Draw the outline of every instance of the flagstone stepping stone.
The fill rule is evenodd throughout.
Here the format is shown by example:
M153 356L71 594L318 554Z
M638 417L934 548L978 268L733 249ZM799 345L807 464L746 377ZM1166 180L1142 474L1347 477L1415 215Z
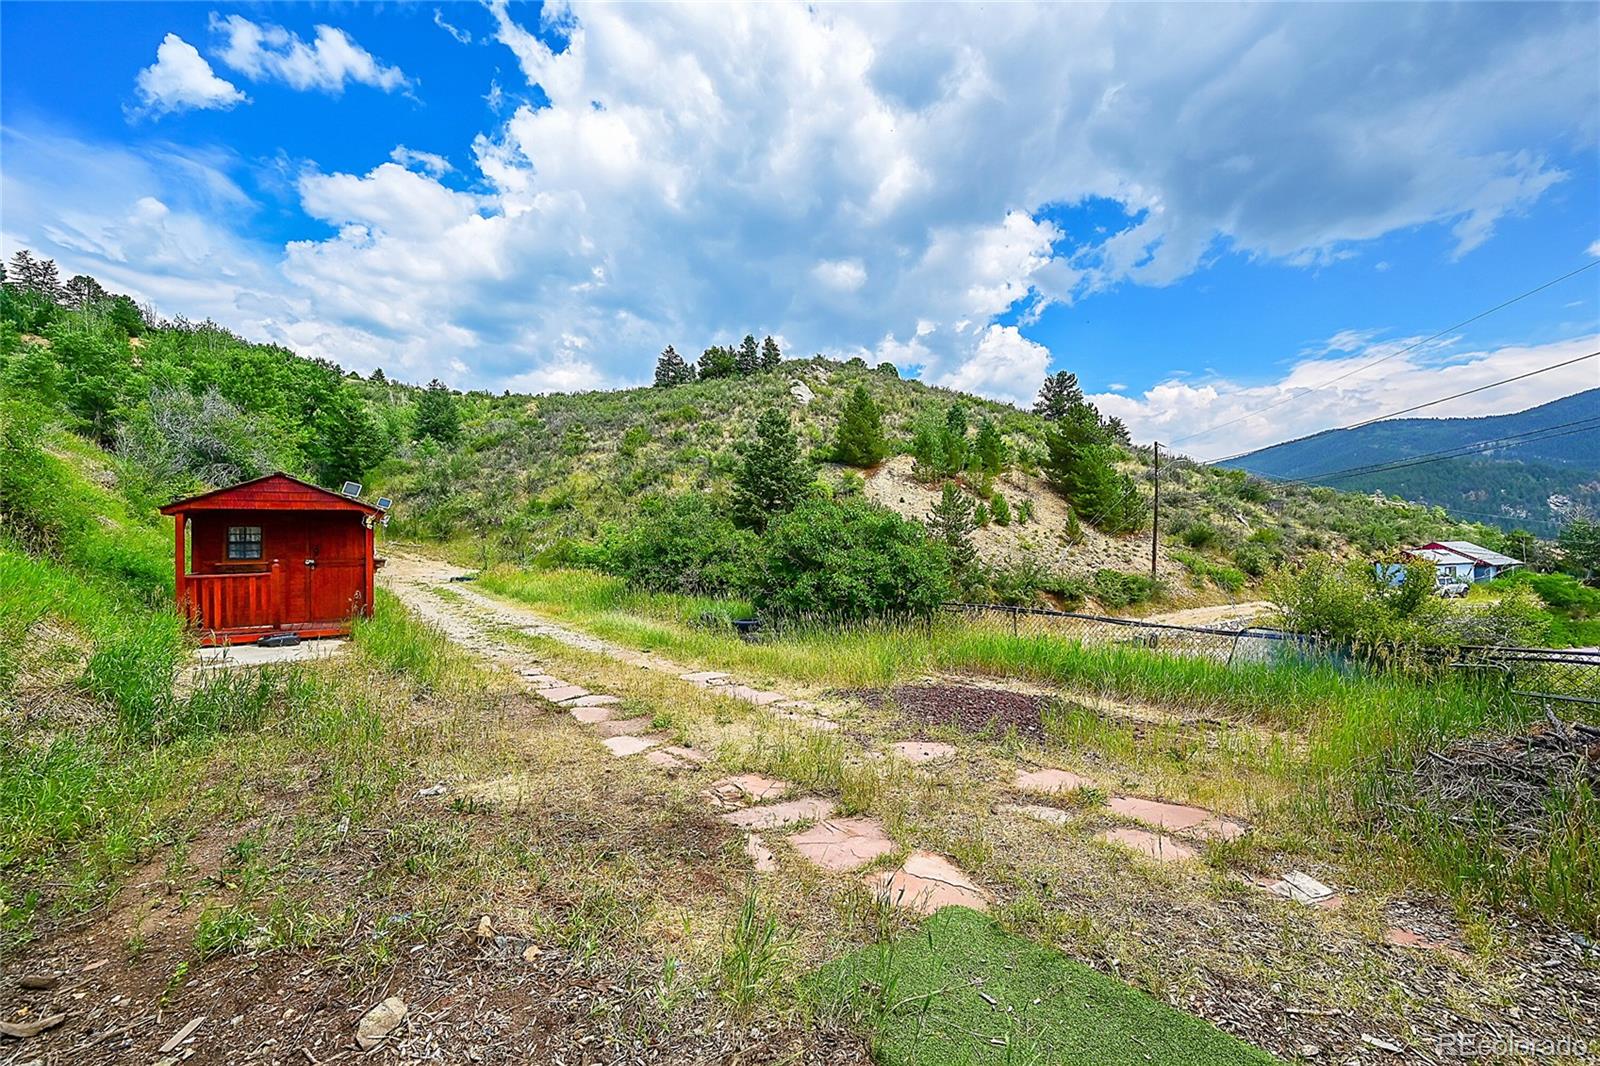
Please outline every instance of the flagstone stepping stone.
M712 671L699 671L679 675L682 680L697 684L708 685L722 681L727 678L728 674Z
M610 707L577 707L569 712L574 719L583 724L592 725L606 721L615 713Z
M525 680L538 687L552 687L567 684L563 681L542 671L525 669L518 672Z
M661 745L667 738L663 736L652 736L620 735L604 739L602 743L615 757L623 757L639 754Z
M600 707L620 705L621 698L613 695L590 694L560 701L563 706L574 707Z
M1009 804L1000 806L1001 811L1020 814L1038 821L1058 825L1064 825L1073 820L1073 813L1056 808L1039 805L1019 805Z
M786 694L761 690L743 685L730 685L725 690L726 694L732 697L740 699L758 706L765 706L781 702L787 699Z
M1412 948L1433 951L1440 951L1457 958L1465 958L1465 953L1446 941L1404 927L1388 927L1384 934L1384 942L1390 946Z
M723 813L720 817L731 824L744 829L774 829L809 821L824 819L833 813L834 803L821 797L803 797L798 799L765 806L751 807Z
M1095 782L1085 777L1063 770L1047 768L1034 771L1018 771L1014 784L1018 790L1037 792L1049 794L1070 792L1095 786Z
M703 765L709 760L709 756L699 749L685 746L670 746L664 750L677 758L698 765Z
M929 741L903 741L892 744L890 749L900 757L914 764L920 764L950 757L956 753L957 749L953 744Z
M615 737L631 733L642 733L650 728L653 720L648 716L641 716L633 718L620 720L604 720L593 724L592 728L602 736Z
M737 808L779 797L791 788L789 783L752 773L738 775L715 782L705 790L705 795L711 798L713 806L720 809Z
M1107 807L1114 813L1146 823L1168 831L1231 840L1243 836L1247 829L1243 824L1197 807L1119 795L1108 798Z
M873 891L892 904L927 915L945 906L958 905L981 911L988 910L988 899L983 890L958 868L940 855L919 850L913 852L899 869L885 873L868 874L865 881Z
M800 714L790 711L774 710L775 716L783 720L788 721L805 728L826 732L840 729L838 724L830 720L813 716Z
M645 761L662 769L673 771L679 770L694 765L671 754L668 749L662 748L649 751L644 754Z
M588 690L574 685L562 685L562 686L540 689L537 694L547 700L555 703L589 694Z
M1188 861L1196 858L1196 851L1172 837L1142 829L1119 827L1098 834L1100 840L1129 848L1159 862L1168 863Z
M744 848L746 854L751 858L755 870L760 873L768 873L776 871L777 867L774 854L765 844L761 837L755 833L751 833L746 836Z
M810 829L788 838L788 843L805 858L825 869L842 872L853 870L895 850L895 844L887 835L881 823L871 818L848 818L819 822Z

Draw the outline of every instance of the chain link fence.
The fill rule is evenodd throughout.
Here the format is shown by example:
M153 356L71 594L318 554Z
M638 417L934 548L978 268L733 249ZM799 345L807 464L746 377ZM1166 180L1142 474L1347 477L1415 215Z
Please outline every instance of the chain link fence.
M1179 625L1044 609L973 603L947 603L944 609L972 624L1021 635L1056 637L1089 646L1137 647L1168 654L1202 657L1225 663L1271 663L1289 658L1346 661L1348 653L1334 644L1304 635L1263 627L1228 628ZM1489 681L1506 685L1513 695L1540 703L1569 716L1600 707L1600 651L1501 647L1466 647L1439 665L1479 672Z

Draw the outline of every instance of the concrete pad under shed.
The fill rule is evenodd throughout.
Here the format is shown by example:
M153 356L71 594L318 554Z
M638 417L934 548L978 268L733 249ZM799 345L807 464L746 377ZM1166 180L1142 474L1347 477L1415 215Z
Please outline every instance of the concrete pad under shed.
M667 738L663 736L651 736L621 735L607 738L601 742L613 756L622 757L639 754L661 745Z
M1059 769L1047 768L1033 771L1018 771L1013 786L1020 790L1049 794L1070 792L1086 788L1095 787L1095 782L1083 776Z
M1189 861L1196 857L1196 851L1172 837L1142 829L1118 827L1099 834L1099 839L1129 848L1155 861L1165 863Z
M206 670L244 668L321 661L344 654L350 645L349 639L320 639L302 641L295 645L284 647L261 647L256 644L200 648L196 656L201 668Z
M754 807L724 813L720 816L732 825L747 829L773 829L808 821L824 819L833 813L834 803L821 797L804 797L798 799L766 806Z
M959 905L986 912L989 904L986 893L964 873L948 860L934 853L919 850L912 853L901 868L887 873L867 875L866 882L873 891L893 904L923 914L931 914L944 906Z
M871 818L846 818L819 822L810 829L788 838L789 844L804 857L824 869L839 871L853 870L895 850L895 845L880 822Z
M931 741L902 741L891 745L891 750L898 756L914 764L921 764L951 757L959 750L953 744Z

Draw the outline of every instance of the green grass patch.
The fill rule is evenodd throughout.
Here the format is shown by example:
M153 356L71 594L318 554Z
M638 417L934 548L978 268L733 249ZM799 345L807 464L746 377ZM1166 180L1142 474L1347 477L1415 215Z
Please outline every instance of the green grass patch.
M989 918L965 908L945 908L902 937L865 948L826 965L806 980L806 988L821 1011L841 1014L870 1029L878 1062L927 1066L1032 1063L1072 1066L1221 1066L1279 1061L1197 1019L1048 948L1011 934Z

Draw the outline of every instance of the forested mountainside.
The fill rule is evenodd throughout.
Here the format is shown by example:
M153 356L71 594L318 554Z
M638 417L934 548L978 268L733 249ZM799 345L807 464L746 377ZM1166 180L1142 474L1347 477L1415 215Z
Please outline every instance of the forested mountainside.
M106 451L108 473L149 505L279 468L334 487L347 478L397 500L389 535L466 544L484 560L571 561L624 532L646 506L692 494L718 516L735 514L734 475L764 432L794 435L802 492L877 506L920 523L942 504L934 529L974 548L976 570L967 593L1027 601L1054 589L1070 603L1097 574L1146 569L1150 455L1085 402L1070 373L1050 378L1038 410L1029 411L899 378L892 365L785 358L775 344L706 348L695 367L670 352L651 387L543 396L493 395L398 383L377 370L364 377L274 345L252 343L211 322L152 321L128 298L109 294L89 277L60 283L51 264L14 259L0 299L0 341L7 435L65 427ZM1493 530L1453 521L1441 511L1327 488L1273 484L1246 473L1179 462L1163 464L1160 569L1174 592L1230 594L1276 567L1315 551L1364 557L1409 542L1456 536L1501 544ZM1141 597L1118 578L1101 586L1101 601ZM770 409L783 415L758 431L758 416Z
M1224 464L1274 479L1296 479L1329 484L1347 491L1377 492L1448 508L1508 529L1524 528L1549 537L1562 517L1600 508L1600 387L1512 414L1474 418L1418 418L1389 420L1354 429L1331 431L1265 448Z

